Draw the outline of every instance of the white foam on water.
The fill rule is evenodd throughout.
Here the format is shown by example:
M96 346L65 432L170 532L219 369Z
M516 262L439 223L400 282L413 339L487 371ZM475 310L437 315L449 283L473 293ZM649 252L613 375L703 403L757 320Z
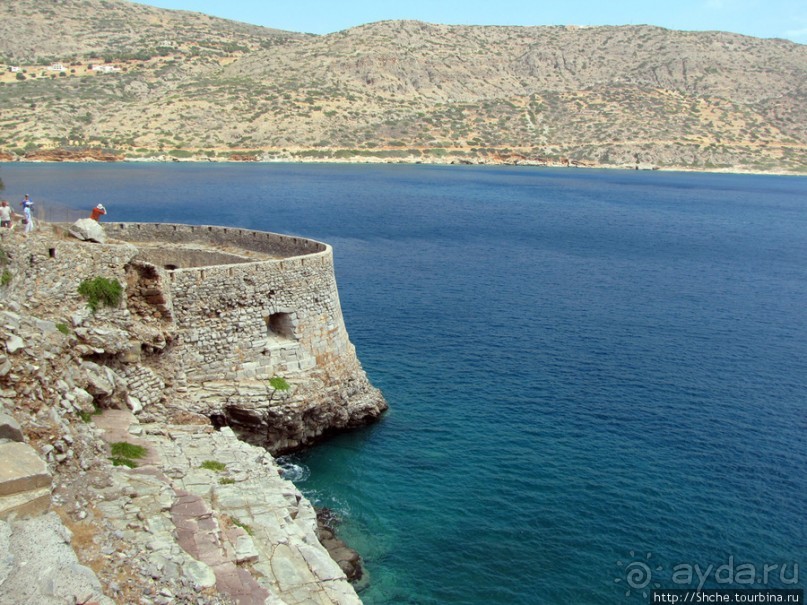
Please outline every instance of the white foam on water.
M283 474L284 478L289 480L298 485L308 480L311 474L311 472L309 468L291 456L285 456L277 458L277 463Z

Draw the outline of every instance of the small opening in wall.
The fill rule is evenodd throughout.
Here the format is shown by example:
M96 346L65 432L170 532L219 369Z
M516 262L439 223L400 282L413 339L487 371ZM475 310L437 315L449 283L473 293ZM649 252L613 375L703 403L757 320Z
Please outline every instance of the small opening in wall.
M212 413L210 417L211 422L216 430L218 430L228 425L226 416L222 413Z
M56 249L54 248L49 248L49 257L52 258L56 258Z
M178 266L173 264L168 264L164 265L164 268L168 270L174 270L178 269Z
M292 339L295 337L291 314L282 312L275 313L265 318L266 323L269 335L288 339Z

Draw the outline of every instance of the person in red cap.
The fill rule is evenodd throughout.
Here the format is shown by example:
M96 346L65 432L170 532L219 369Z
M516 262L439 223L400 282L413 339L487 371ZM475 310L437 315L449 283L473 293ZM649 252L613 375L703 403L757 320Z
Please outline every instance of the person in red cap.
M106 209L102 204L98 204L91 212L90 218L96 221L99 221L100 217L106 214Z

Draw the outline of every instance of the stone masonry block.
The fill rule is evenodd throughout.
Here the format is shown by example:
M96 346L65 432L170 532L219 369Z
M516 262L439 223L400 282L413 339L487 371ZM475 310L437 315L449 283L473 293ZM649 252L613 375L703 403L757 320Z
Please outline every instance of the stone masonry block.
M34 517L44 514L50 509L51 499L50 487L44 487L4 496L0 496L0 520L19 519Z
M34 449L27 444L16 442L0 443L0 496L4 496L50 486L51 482L51 476L44 461L39 457Z
M23 434L20 425L14 418L7 414L0 411L0 439L5 439L16 442L23 442L24 440Z

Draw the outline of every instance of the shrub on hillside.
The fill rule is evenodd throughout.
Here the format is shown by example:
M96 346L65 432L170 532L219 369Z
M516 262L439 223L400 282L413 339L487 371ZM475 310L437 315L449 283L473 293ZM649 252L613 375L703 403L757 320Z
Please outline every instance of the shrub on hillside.
M82 296L87 299L89 307L95 312L101 304L110 307L115 307L119 305L122 298L123 290L123 286L115 279L111 280L100 276L93 279L86 279L78 286L78 293Z

